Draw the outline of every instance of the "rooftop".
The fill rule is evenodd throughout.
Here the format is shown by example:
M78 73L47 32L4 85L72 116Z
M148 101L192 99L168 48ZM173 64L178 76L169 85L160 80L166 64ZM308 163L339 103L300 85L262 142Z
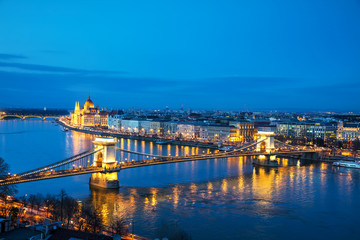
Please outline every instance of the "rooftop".
M11 240L21 240L28 239L33 236L37 236L37 235L41 234L41 232L33 230L29 228L20 228L4 233L0 233L0 239Z

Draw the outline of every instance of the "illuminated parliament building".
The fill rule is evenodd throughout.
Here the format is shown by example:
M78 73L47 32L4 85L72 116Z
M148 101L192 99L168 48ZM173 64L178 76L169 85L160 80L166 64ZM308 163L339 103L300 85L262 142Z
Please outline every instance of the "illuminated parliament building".
M75 102L75 108L71 115L71 124L76 126L87 127L108 127L108 113L104 111L100 111L99 108L94 106L94 104L90 98L90 94L89 96L83 107L80 107L79 102Z

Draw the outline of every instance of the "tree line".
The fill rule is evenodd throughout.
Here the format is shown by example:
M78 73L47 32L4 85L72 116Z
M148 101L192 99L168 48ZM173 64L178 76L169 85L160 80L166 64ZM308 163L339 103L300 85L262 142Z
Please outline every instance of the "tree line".
M105 231L122 235L126 235L128 232L128 222L123 218L115 216L110 220L110 226L104 226L104 220L99 209L95 208L90 201L81 202L68 195L64 190L61 190L59 194L51 194L43 195L39 193L35 194L24 195L17 200L8 201L9 208L7 212L3 212L11 215L13 223L20 222L27 224L36 224L42 222L44 218L48 218L53 222L61 221L64 228L73 229L81 231L96 233Z
M0 215L5 218L10 215L14 226L21 222L26 225L40 223L45 217L53 221L60 221L63 223L63 227L71 229L96 233L103 231L109 231L112 233L123 235L128 233L128 223L124 218L115 216L110 220L110 226L104 226L104 220L99 209L95 208L89 201L85 202L78 201L72 197L66 194L65 190L61 190L59 194L51 194L43 195L39 193L21 196L18 200L13 197L17 192L16 185L6 185L4 186L0 186L0 198L1 202L0 207ZM8 164L0 157L0 178L6 178L10 169Z

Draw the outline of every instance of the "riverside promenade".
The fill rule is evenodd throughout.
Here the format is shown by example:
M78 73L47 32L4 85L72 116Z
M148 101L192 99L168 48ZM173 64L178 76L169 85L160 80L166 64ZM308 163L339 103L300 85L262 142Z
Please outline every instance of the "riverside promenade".
M95 135L112 137L128 139L139 140L150 141L155 142L159 140L170 141L166 144L176 145L180 145L194 147L207 148L214 149L218 149L218 145L214 143L205 143L196 141L186 140L180 140L164 138L154 137L149 136L135 135L116 132L112 132L111 130L86 129L82 129L72 126L65 121L64 121L60 119L56 121L58 124L70 130L86 133Z

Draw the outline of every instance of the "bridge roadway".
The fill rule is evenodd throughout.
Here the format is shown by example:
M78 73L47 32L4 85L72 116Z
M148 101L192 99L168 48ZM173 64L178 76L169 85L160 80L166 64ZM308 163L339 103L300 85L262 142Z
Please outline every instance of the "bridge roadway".
M119 163L121 166L121 170L128 169L126 168L131 168L147 166L163 164L167 164L181 162L191 161L204 160L220 158L237 157L244 156L248 156L271 155L289 155L296 154L296 155L304 153L311 153L316 151L306 151L288 152L286 151L270 153L258 152L252 152L230 151L232 152L227 152L215 154L192 155L188 156L172 157L166 157L162 158L145 160L128 162L123 163Z
M94 173L99 172L117 172L130 168L142 167L155 165L166 164L181 162L203 160L219 158L223 158L245 156L272 155L290 155L306 153L313 153L316 151L307 151L286 151L270 153L258 152L249 152L236 151L224 152L213 154L191 155L187 156L171 157L166 157L136 161L124 162L119 162L111 168L105 168L92 166L55 171L47 169L46 171L31 173L33 174L19 175L12 175L0 180L0 186L43 180L63 177Z
M30 115L14 114L2 114L4 115L0 115L0 120L2 120L8 117L17 118L21 118L19 119L25 120L27 118L39 118L43 120L46 120L48 118L53 118L60 119L61 116L53 115Z
M13 175L9 177L0 180L0 186L15 184L29 182L57 178L71 176L94 173L103 171L103 169L101 168L95 167L89 166L91 167L77 168L65 170L53 171L42 172L34 174L23 176L17 176Z
M70 164L78 160L91 155L103 149L97 149L93 148L86 151L71 157L54 163L38 168L32 170L17 174L16 173L17 177L31 175L36 174L41 172L50 171L53 169L63 166L67 164Z

